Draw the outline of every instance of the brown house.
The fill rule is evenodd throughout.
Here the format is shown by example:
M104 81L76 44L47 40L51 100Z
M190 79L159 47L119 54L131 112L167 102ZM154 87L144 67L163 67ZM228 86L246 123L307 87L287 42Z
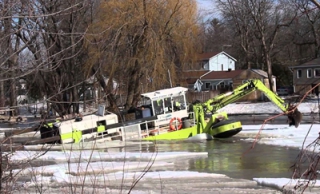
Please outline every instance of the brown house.
M268 77L266 72L258 69L247 69L245 70L222 71L213 71L207 72L201 76L199 76L196 80L195 77L189 79L185 79L185 83L187 84L189 89L195 89L194 85L197 83L201 83L201 91L218 90L220 94L227 91L231 91L235 88L246 82L246 80L251 79L260 79L268 88ZM266 98L261 91L256 91L240 100L246 101L251 100L249 101L256 100L266 100ZM276 83L276 80L274 76L273 79L274 83ZM274 86L274 90L275 92L276 84ZM184 76L187 77L187 74Z
M320 58L318 58L311 61L302 64L297 66L294 66L290 67L290 68L293 73L293 82L294 92L297 94L304 94L309 90L315 86L320 83ZM313 90L312 93L313 94L317 93L315 92L319 90L319 86Z

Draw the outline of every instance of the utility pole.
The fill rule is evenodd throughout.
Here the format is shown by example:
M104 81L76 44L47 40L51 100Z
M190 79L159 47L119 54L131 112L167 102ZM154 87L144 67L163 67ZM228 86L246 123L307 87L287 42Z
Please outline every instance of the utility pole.
M315 93L317 97L318 103L318 108L319 120L320 122L320 107L319 103L320 105L319 100L319 87L318 85L315 89Z
M318 1L316 0L311 0L311 2L313 2L320 10L320 5Z
M170 71L168 68L168 73L170 85L171 89L172 88L172 84Z

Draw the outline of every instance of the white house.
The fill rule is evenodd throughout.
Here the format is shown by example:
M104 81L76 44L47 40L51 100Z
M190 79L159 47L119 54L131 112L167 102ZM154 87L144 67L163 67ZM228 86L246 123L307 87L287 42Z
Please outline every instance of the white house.
M199 54L199 60L204 70L215 71L230 71L235 70L235 65L236 59L231 56L225 52L223 51L219 52L213 52L203 53Z

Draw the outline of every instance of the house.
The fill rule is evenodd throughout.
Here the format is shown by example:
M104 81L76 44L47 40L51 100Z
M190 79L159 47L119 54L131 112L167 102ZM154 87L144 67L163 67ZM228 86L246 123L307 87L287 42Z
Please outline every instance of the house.
M99 82L95 76L91 76L85 80L85 86L84 90L79 97L81 101L85 99L87 100L91 100L95 99L97 101L102 98L100 97L103 96L102 91L103 93L103 88L101 87ZM112 85L113 87L113 94L117 94L118 90L120 84L116 81L113 78L112 82L113 81ZM105 76L103 76L104 82L107 84L109 80L109 78Z
M192 80L194 84L201 83L201 91L219 90L219 93L223 93L227 91L231 91L235 88L246 82L249 79L259 79L268 87L269 85L267 72L257 69L244 69L246 70L212 71L206 72L196 80L194 78L189 80L189 83L186 79L186 81L190 86ZM263 93L259 91L255 91L249 95L240 99L245 101L250 100L263 100L261 101L267 100ZM273 78L274 83L273 89L275 92L276 86L276 79L274 75ZM195 86L194 89L198 89ZM190 74L190 72L187 73Z
M197 59L199 68L197 70L193 70L183 71L183 72L180 78L180 86L186 87L190 89L194 89L195 85L195 83L199 80L198 87L202 84L200 80L204 76L211 71L231 71L235 70L235 65L236 59L231 56L225 52L223 51L221 52L210 52L202 53L198 54ZM200 88L197 89L200 90Z
M235 67L236 59L231 56L225 52L223 51L221 52L212 52L202 53L198 55L198 59L200 66L203 70L216 71L226 71L235 70Z
M315 86L320 83L320 58L315 59L297 66L291 66L290 69L293 73L293 82L294 92L297 94L304 94L309 90ZM315 94L319 92L319 86L312 91L312 94Z
M183 87L186 87L190 89L194 89L194 85L198 79L202 79L200 78L205 75L211 71L205 70L189 70L187 71L183 71L182 75L180 77L180 83L179 85Z

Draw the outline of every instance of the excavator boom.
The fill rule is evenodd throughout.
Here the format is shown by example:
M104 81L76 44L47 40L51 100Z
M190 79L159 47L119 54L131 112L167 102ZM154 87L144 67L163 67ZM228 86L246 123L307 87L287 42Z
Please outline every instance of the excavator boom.
M251 79L253 80L249 80L236 88L233 91L222 94L214 98L209 100L202 105L206 108L206 112L210 112L213 113L229 104L233 103L247 95L257 90L258 90L264 93L267 98L277 106L288 116L289 124L290 126L295 125L293 126L298 127L302 119L302 114L298 111L296 107L291 105L287 103L281 98L273 92L267 87L261 81L257 79Z

